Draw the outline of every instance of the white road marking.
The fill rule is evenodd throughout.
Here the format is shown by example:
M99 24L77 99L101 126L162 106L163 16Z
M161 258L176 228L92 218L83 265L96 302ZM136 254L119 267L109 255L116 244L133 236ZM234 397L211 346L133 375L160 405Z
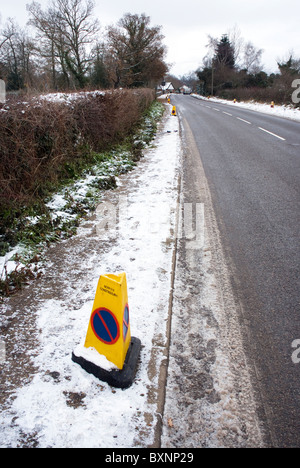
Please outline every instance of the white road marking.
M286 141L286 139L280 136L265 129L261 127L257 127L261 130L283 141ZM247 124L252 125L252 123L246 120L239 117L235 117L239 120ZM220 112L220 109L214 108L213 108L210 106L206 105L206 107L214 110ZM222 113L228 115L228 116L232 116L233 115L227 112L223 111L222 112Z
M286 139L280 136L265 129L261 127L257 127L261 130L281 140L285 141Z
M251 125L251 122L248 121L241 118L237 117L237 119L243 122Z

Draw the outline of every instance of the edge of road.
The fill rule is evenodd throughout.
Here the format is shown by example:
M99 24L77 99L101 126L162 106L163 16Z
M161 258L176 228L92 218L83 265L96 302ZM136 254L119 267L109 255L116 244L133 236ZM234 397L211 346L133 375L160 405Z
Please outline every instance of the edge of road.
M298 118L294 116L290 115L286 115L275 113L270 112L265 108L260 108L262 109L256 108L248 107L246 102L240 102L242 103L237 102L235 103L231 101L225 102L227 101L222 99L213 97L209 99L203 96L192 94L191 97L198 100L213 104L218 104L223 105L229 108L243 110L253 112L260 114L266 115L270 117L274 117L279 118L298 123L300 123L300 110ZM253 102L253 105L264 105L263 103ZM289 111L289 108L286 106L277 106L285 108Z
M231 407L232 415L241 427L246 426L248 447L263 447L265 436L261 419L258 415L261 411L258 392L253 388L251 374L244 350L241 327L239 319L242 313L230 285L228 265L225 259L217 223L210 193L200 155L191 130L186 120L178 113L180 124L180 135L188 144L184 144L182 159L189 159L188 163L182 160L182 174L180 181L178 196L182 204L184 197L183 189L186 168L184 169L184 164L189 164L193 169L193 173L199 173L202 180L201 187L196 188L194 179L195 199L202 198L205 202L205 228L207 232L209 246L207 250L211 250L211 262L210 266L213 270L218 292L218 302L215 309L221 308L222 312L215 310L213 312L218 321L219 361L211 371L214 379L218 382L216 386L222 386L223 399L217 409L223 414L213 415L217 405L212 405L211 421L206 422L211 426L208 431L222 432L222 435L215 436L221 446L234 446L232 434L228 435L233 430L224 420L228 408L225 401L227 397L226 392L232 384ZM172 427L167 427L166 418L166 410L168 387L168 383L174 381L174 367L169 365L172 358L172 348L176 354L176 342L172 335L172 326L175 318L176 325L180 322L180 317L174 317L174 299L176 295L177 309L181 299L182 291L176 282L179 267L183 270L184 265L180 265L186 249L185 242L180 242L176 239L173 262L172 286L169 301L169 317L167 327L167 339L166 360L161 364L160 377L161 384L158 411L159 417L155 433L155 447L162 447L162 436L164 432L165 446L175 447L179 436L169 433ZM180 207L177 213L177 230L180 229L181 214ZM222 382L224 369L219 368L225 363L225 375L231 383ZM191 269L196 271L194 262L199 259L199 252L192 262ZM173 395L167 409L169 416ZM220 426L222 420L225 424L225 428ZM196 404L197 409L201 414L201 410ZM200 408L202 400L198 400ZM184 430L190 431L186 426ZM216 422L212 420L216 417ZM187 393L189 389L187 385Z
M164 353L164 358L161 362L159 371L158 384L157 409L157 419L154 431L154 443L148 448L161 448L161 441L163 429L163 422L166 394L170 354L171 333L172 323L172 317L174 293L178 247L178 237L180 218L180 201L182 189L182 178L180 172L178 173L177 190L177 204L175 220L174 243L171 273L170 290L168 302L168 316L166 326L166 343ZM172 106L166 102L166 113ZM182 150L179 156L179 167L181 164ZM181 125L179 125L180 138L181 136ZM163 125L164 129L166 125L166 119ZM149 367L152 365L150 360Z

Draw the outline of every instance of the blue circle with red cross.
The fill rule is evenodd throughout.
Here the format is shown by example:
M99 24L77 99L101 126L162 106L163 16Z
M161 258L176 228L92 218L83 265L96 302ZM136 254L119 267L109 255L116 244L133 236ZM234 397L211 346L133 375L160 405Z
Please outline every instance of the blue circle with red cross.
M99 340L104 343L110 345L114 344L118 341L120 334L119 325L117 320L114 314L110 310L103 308L99 308L94 311L91 318L91 325L94 333Z

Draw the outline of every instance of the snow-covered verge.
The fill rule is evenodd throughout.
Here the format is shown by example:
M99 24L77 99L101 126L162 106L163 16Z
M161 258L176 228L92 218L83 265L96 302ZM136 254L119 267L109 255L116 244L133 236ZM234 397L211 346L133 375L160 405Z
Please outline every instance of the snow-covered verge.
M49 242L57 241L65 235L69 235L67 231L73 230L83 213L93 207L95 200L99 200L102 195L99 186L123 173L133 168L133 164L129 152L122 151L117 154L113 151L110 158L100 164L96 164L85 172L84 176L65 187L51 197L45 206L49 213L26 217L26 231L28 235L28 239L32 238L36 227L44 223L48 222L50 228L49 232L42 236L40 243L28 242L26 239L25 229L23 232L24 236L24 242L20 242L17 246L10 250L6 255L0 256L0 280L4 280L8 275L25 267L36 268L29 262L36 254L41 255Z
M274 105L274 107L271 107L271 103L269 104L259 103L254 101L246 102L235 102L213 97L209 97L209 101L224 104L231 106L239 107L275 116L286 118L300 122L300 108L296 108L292 105L288 106L282 105ZM208 100L208 98L197 94L192 94L192 97L202 100Z
M66 238L73 234L76 229L81 218L91 211L95 209L105 190L112 188L117 184L118 176L132 170L143 149L147 147L155 134L157 122L161 119L163 111L163 105L155 102L149 109L140 126L135 132L134 138L131 146L126 144L117 146L104 153L94 153L84 170L78 168L78 175L73 168L74 177L64 183L63 187L51 197L50 195L38 203L36 208L29 209L24 206L18 217L7 227L11 237L18 240L17 245L13 248L4 241L5 237L0 234L0 293L9 294L19 287L19 280L26 278L27 272L31 276L38 276L43 252L49 244ZM87 94L96 94L94 93L74 93L74 99L78 99ZM65 95L61 94L61 100L65 96L69 98L72 94ZM43 205L41 210L39 203ZM55 100L58 95L54 95Z
M174 245L180 144L178 119L168 115L152 148L147 150L136 171L118 177L118 189L107 192L94 217L82 223L76 236L50 248L46 260L43 276L19 295L4 300L1 306L1 341L6 349L6 359L0 362L0 379L3 386L0 422L0 447L144 447L152 444L157 420L157 399L159 368L164 357ZM114 389L87 373L71 360L71 353L85 337L99 276L106 273L117 273L125 270L127 276L132 335L141 339L142 348L137 375L132 387L126 390ZM107 222L103 222L104 213L108 213ZM155 369L150 370L150 359Z

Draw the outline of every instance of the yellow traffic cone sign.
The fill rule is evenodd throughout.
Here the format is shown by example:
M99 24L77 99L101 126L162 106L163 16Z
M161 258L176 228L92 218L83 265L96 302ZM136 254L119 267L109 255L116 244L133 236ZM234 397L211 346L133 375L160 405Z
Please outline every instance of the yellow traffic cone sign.
M176 106L173 106L172 112L172 116L177 116L176 110Z
M101 276L99 280L95 298L84 345L84 357L73 352L72 359L79 364L87 371L93 374L101 380L105 381L116 387L125 388L131 385L134 377L141 345L140 340L131 337L126 273L122 273L117 275L111 274ZM91 349L104 357L117 368L109 371L105 370L94 363L87 360L85 351Z

